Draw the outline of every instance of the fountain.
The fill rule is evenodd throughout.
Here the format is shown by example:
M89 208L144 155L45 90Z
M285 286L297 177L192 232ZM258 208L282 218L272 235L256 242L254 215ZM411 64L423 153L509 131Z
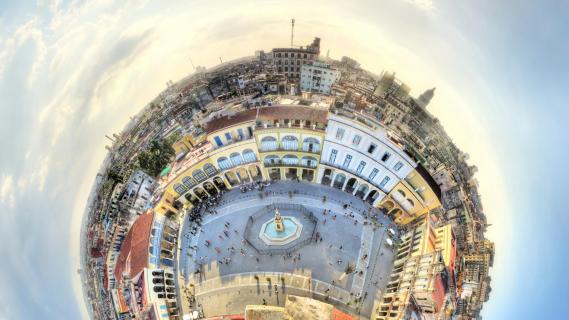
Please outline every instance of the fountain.
M295 217L289 216L281 216L279 209L275 207L275 212L274 217L262 225L259 237L268 245L285 245L299 238L302 230L302 225Z

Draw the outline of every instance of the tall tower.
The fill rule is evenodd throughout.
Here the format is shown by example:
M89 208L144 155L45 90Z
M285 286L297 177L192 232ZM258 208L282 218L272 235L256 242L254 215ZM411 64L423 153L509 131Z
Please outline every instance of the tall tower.
M427 108L426 107L430 102L434 95L435 89L437 88L434 88L427 90L422 94L419 96L416 102L417 102L417 104L423 108Z
M295 21L294 17L291 21L291 49L293 46L294 30L294 28Z

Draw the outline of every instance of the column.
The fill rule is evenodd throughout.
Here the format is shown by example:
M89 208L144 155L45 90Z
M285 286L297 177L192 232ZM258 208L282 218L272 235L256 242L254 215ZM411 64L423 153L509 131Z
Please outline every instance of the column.
M370 188L367 192L363 198L364 202L366 200L369 195L373 190Z

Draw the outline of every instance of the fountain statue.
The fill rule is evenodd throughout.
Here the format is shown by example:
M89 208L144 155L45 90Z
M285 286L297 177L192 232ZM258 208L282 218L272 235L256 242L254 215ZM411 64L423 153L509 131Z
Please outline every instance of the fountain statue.
M279 208L275 208L275 215L274 222L275 228L277 232L283 232L284 230L284 226L282 218L278 209Z

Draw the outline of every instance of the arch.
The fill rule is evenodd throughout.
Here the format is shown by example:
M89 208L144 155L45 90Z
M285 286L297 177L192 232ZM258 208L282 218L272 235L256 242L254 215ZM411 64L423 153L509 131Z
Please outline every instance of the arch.
M247 169L243 167L241 167L236 170L237 177L238 176L241 181L241 183L247 183L251 182Z
M221 157L217 159L217 163L220 169L223 170L229 169L232 167L231 163L227 157Z
M297 156L295 155L288 154L284 156L283 157L282 161L284 165L290 165L295 166L299 164L299 160Z
M237 186L239 183L239 181L236 175L233 171L229 171L224 174L227 180L232 187Z
M217 176L213 178L213 182L216 187L221 190L226 190L227 188L222 178L218 176Z
M243 163L244 162L242 157L240 153L236 152L235 152L231 154L229 158L230 158L231 163L235 166L237 166Z
M395 220L399 218L399 217L402 213L402 210L398 208L395 208L387 213L388 217L392 220Z
M200 169L197 169L193 171L192 175L193 177L198 183L203 181L207 179L207 175Z
M340 173L341 174L337 174L335 178L333 183L333 187L340 189L342 189L344 184L346 180L346 176L344 174Z
M185 194L186 201L187 200L194 205L198 204L200 200L200 199L195 196L195 195L190 192L189 192Z
M302 165L307 167L314 168L316 167L318 162L316 158L309 156L304 156L301 161L301 163Z
M277 149L277 140L275 137L271 136L266 136L261 139L261 150L264 151L272 151Z
M188 176L187 176L182 179L182 183L189 189L193 188L197 183L192 177Z
M345 191L349 193L353 193L358 183L356 178L349 178L346 184Z
M402 197L406 197L406 194L403 190L399 189L397 191Z
M243 158L245 162L253 162L257 160L256 156L253 150L249 149L245 149L242 154L242 158Z
M280 164L280 159L278 156L274 155L269 155L264 158L264 164L270 166L274 166Z
M390 200L386 200L381 206L381 207L385 212L386 213L392 210L395 206L394 202Z
M259 181L263 179L262 174L260 168L256 165L250 165L248 169L251 176L255 181Z
M197 187L193 189L194 194L199 198L202 200L206 199L209 195L207 194L205 190L200 187Z
M330 186L331 180L332 170L330 169L325 169L323 173L323 176L321 180L321 184Z
M214 195L218 193L218 192L214 185L210 182L206 182L203 184L203 188L211 195Z
M308 152L312 152L316 153L320 151L320 143L318 139L310 137L303 139L303 151Z
M174 185L173 188L179 195L183 195L185 193L189 190L187 187L180 183L178 183Z
M212 164L208 163L204 165L203 169L204 171L207 175L209 177L215 176L217 174L217 170Z
M415 205L414 201L408 198L406 200L408 204L410 207L411 208L413 208Z
M285 150L298 150L298 144L299 142L297 137L291 135L287 135L282 138L282 148Z
M370 203L368 204L373 204L375 201L379 196L379 192L376 190L372 190L369 194L367 198L366 197L366 202Z
M369 186L366 184L360 184L357 189L355 196L361 199L363 199L369 190Z
M311 182L314 180L314 170L304 169L302 170L302 174L301 176L302 180L306 181Z

